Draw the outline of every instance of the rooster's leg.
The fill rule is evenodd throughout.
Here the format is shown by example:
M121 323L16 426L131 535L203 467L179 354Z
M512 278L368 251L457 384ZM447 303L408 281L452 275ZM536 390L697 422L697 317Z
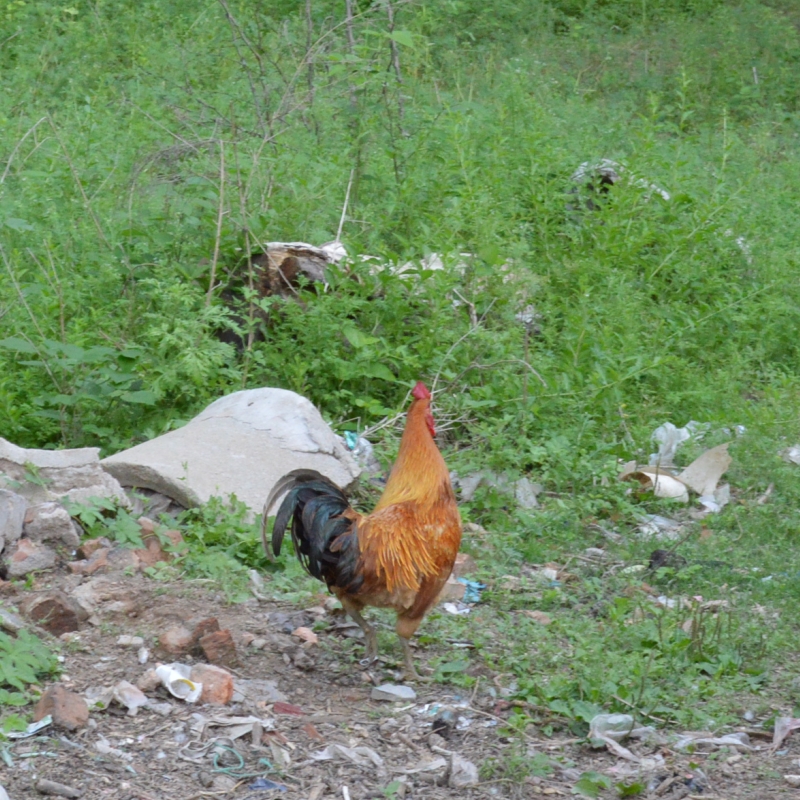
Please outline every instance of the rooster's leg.
M433 680L431 676L421 676L417 671L414 664L413 653L410 646L409 639L399 635L404 655L404 669L406 680L413 680L421 682L430 682Z
M361 628L364 633L366 642L366 649L365 658L363 662L367 666L377 660L377 638L375 629L364 619L360 612L359 608L345 597L340 597L343 606L348 614Z

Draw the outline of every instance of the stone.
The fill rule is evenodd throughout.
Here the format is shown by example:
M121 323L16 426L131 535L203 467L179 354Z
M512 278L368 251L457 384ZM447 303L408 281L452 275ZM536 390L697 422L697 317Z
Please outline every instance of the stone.
M56 564L56 553L47 546L34 543L27 539L20 539L10 553L8 560L7 575L12 578L23 576L33 572L49 569Z
M70 562L67 565L70 570L73 574L87 575L91 575L100 570L109 567L108 556L110 548L101 548L93 551L90 558L78 561Z
M417 696L413 688L404 685L386 684L372 688L371 699L383 701L401 701L406 702L415 700Z
M27 505L26 499L20 495L5 489L0 489L0 553L6 547L14 544L22 534L24 521Z
M141 648L144 644L144 640L142 637L129 635L120 635L117 640L117 645L121 647L136 648Z
M291 470L302 468L317 470L345 489L359 476L359 468L343 442L334 433L311 402L298 394L282 389L262 388L236 392L218 399L183 427L104 459L101 465L124 486L150 489L167 495L185 507L198 506L214 496L226 497L233 493L247 505L253 515L261 512L266 498L277 481Z
M50 590L39 594L27 595L21 605L21 612L40 627L57 637L63 634L79 630L81 619L86 619L86 615L76 601L59 590Z
M25 624L21 617L7 609L1 606L0 607L0 628L1 628L11 633L16 633L26 627Z
M61 685L53 685L46 690L34 708L33 718L36 722L48 715L52 716L54 726L69 731L75 731L87 726L89 719L89 709L84 697L69 691Z
M77 503L84 503L92 497L112 498L125 507L129 507L129 502L119 483L110 475L103 470L98 456L100 448L86 448L59 450L42 450L21 448L0 437L0 472L18 485L15 491L33 504L49 501L59 501L65 498ZM37 478L36 482L28 480L35 469Z
M197 683L201 683L203 687L199 702L219 705L226 705L231 702L234 694L234 683L232 675L226 670L217 666L209 664L197 664L191 668L190 680Z
M156 540L155 544L151 545L149 541L147 548L138 548L131 551L136 557L138 568L143 570L148 567L154 567L157 563L168 561L168 556L161 550L160 543Z
M137 613L137 601L132 592L130 584L125 582L118 582L109 577L101 576L96 576L84 582L74 589L70 594L88 615L109 614L117 613L129 615Z
M76 549L80 543L80 537L70 515L64 506L56 502L46 502L30 506L26 512L23 532L26 537L37 544L47 541L58 544L62 544L71 549Z
M44 778L40 778L35 785L36 791L43 795L52 795L65 798L68 800L76 800L83 796L84 792L82 788L78 788L65 784Z
M112 545L111 541L105 537L99 537L97 538L88 540L83 542L77 549L76 554L79 559L89 559L97 550L104 549L110 549Z
M160 677L157 674L155 669L148 669L140 676L136 682L136 686L145 693L155 691L158 687L162 685Z
M205 656L210 663L225 666L234 666L238 661L236 649L231 632L226 629L206 634L199 639L199 644Z
M463 600L466 590L466 585L458 581L451 575L446 582L441 591L437 600L438 603L449 602L457 602Z
M456 753L452 753L450 773L448 783L451 788L460 789L477 785L479 781L478 770L475 764L469 761Z
M221 629L217 618L211 617L202 620L196 624L192 632L193 643L198 650L200 649L200 640L208 634L217 632Z
M465 577L474 573L477 569L477 565L473 557L466 553L458 553L451 573L454 578Z
M159 646L170 655L177 656L185 655L191 649L193 642L193 638L192 634L188 629L181 625L174 625L158 635Z
M122 572L126 571L137 572L142 566L142 562L136 550L121 546L114 546L106 555L107 565L110 571L115 571Z

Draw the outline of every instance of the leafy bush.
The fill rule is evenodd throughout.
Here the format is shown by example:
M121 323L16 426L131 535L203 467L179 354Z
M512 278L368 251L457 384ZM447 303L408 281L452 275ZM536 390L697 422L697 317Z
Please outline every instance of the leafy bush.
M26 705L30 699L27 690L28 686L35 684L43 677L53 675L57 669L57 661L41 640L26 630L22 630L14 637L0 631L0 705L19 706Z

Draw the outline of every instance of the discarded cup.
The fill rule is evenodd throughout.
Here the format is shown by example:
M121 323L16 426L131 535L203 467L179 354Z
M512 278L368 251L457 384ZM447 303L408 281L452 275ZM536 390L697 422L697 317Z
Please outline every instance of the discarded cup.
M192 704L198 700L202 692L202 684L194 682L189 679L191 669L188 665L175 663L168 665L160 665L155 670L162 683L173 696Z

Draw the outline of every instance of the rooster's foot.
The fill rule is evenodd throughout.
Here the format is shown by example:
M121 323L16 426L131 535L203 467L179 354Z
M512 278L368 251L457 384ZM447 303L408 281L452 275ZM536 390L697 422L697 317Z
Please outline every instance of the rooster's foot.
M404 669L404 677L406 681L413 681L425 683L431 683L434 679L432 674L420 675L414 667L413 665L406 665Z

